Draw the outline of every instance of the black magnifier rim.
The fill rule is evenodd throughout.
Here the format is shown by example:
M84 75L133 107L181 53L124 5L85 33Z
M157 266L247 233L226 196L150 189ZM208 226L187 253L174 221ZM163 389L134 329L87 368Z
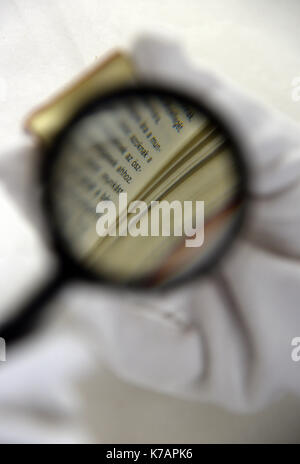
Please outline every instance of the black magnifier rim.
M148 86L137 84L108 94L94 98L80 109L54 138L44 154L40 168L40 178L42 189L42 195L41 199L43 208L46 214L46 221L54 249L59 257L65 275L73 278L125 289L144 290L170 289L208 273L212 272L227 253L245 222L248 200L248 169L246 161L245 149L228 123L214 110L198 98L188 95L180 90L167 88L163 86ZM191 106L209 118L223 132L230 144L237 169L241 179L240 196L242 200L238 217L225 239L219 243L215 252L209 254L209 260L201 264L198 269L196 267L180 276L160 285L149 286L149 279L131 280L127 282L122 282L108 278L84 267L76 257L70 248L66 239L61 232L56 217L51 185L52 170L55 166L55 161L60 155L62 146L66 136L70 134L77 123L95 111L101 111L101 107L109 103L119 101L123 98L132 97L154 96L152 95L175 98Z

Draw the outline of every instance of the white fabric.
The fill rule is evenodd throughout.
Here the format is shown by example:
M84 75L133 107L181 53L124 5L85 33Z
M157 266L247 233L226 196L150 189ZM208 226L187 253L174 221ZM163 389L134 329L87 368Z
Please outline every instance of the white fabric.
M84 376L90 363L103 362L123 378L131 382L180 396L218 403L239 411L254 410L285 391L300 392L300 368L291 359L291 340L300 333L300 264L299 208L300 192L300 134L296 126L233 88L230 84L205 70L197 69L188 63L174 45L153 40L139 42L132 53L142 77L152 82L157 80L180 86L205 99L224 113L235 127L246 149L252 176L250 217L244 232L214 278L200 280L162 296L120 294L94 286L75 285L65 290L56 303L71 320L56 331L63 316L56 313L57 320L50 322L37 338L15 351L13 357L0 366L0 441L45 442L82 441L87 440L74 425L79 404L68 388L76 377ZM9 73L24 73L24 78L36 81L36 95L31 100L36 103L83 67L83 56L73 44L74 31L65 32L69 24L63 9L57 16L54 11L58 4L41 2L41 8L35 11L36 22L41 21L30 37L33 55L18 52L22 35L30 30L30 10L21 7L21 2L12 2L3 13L12 21L10 9L23 20L17 22L14 69L8 60ZM21 162L34 170L34 152L18 131L8 130L7 147L15 145L7 155L3 153L0 169L3 184L18 206L36 226L39 218L35 191L30 170L15 177L15 169ZM46 50L42 50L49 25L44 17L48 10L53 31ZM49 62L57 66L55 83L50 80ZM40 61L36 62L33 56L35 48L39 50ZM57 47L63 47L63 54L57 54ZM1 119L4 129L7 122L4 115ZM40 36L44 37L43 46L39 41Z

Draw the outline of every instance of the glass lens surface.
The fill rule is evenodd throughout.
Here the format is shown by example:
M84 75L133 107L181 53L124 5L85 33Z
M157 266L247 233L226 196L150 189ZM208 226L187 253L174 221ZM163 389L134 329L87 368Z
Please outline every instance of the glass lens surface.
M73 122L55 147L53 161L49 174L48 189L50 193L51 216L59 236L70 254L85 268L101 278L122 283L142 282L150 286L160 285L193 274L207 266L232 240L233 232L239 222L243 208L243 181L239 159L229 137L216 121L197 105L180 96L162 92L126 93L92 106Z

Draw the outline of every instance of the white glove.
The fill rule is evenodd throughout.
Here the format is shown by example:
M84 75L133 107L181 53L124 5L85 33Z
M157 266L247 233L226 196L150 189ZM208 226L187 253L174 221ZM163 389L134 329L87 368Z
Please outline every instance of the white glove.
M247 97L227 83L207 71L195 70L172 45L151 40L138 42L132 55L141 76L150 83L158 82L181 88L193 96L199 96L226 118L237 134L246 151L251 177L248 221L243 233L214 276L200 279L161 296L123 294L93 285L73 285L63 293L64 303L69 306L70 313L80 321L80 330L76 334L79 343L96 354L120 376L129 381L158 390L203 401L212 401L240 411L254 410L284 391L300 392L300 366L291 360L292 338L300 335L300 314L298 302L300 298L300 237L298 232L300 223L300 132L296 125ZM2 177L11 193L18 200L12 176L4 178L3 174L13 162L6 160L1 166ZM32 214L32 190L25 181L21 196L24 212L28 204ZM28 152L17 157L30 165L32 155Z
M201 400L217 402L238 410L255 409L283 391L300 392L300 368L291 358L291 340L300 333L300 313L298 303L300 296L300 238L298 233L300 220L300 132L294 124L249 99L226 82L206 71L196 70L189 64L173 45L148 40L139 42L132 54L141 77L150 83L158 82L182 88L193 96L199 96L225 116L236 132L247 153L251 177L249 215L244 231L214 277L202 278L162 296L120 294L92 285L75 285L65 291L64 296L72 312L76 312L81 321L86 344L94 344L99 355L116 373L128 380L151 388ZM32 204L28 189L28 205ZM23 203L26 198L23 191L21 196Z

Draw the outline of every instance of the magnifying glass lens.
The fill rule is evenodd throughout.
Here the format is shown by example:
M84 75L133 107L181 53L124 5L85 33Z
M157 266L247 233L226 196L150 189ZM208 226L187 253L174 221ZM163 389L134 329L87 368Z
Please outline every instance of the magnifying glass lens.
M233 239L233 234L241 220L244 202L244 182L241 159L230 136L222 124L206 110L184 97L163 91L131 90L95 103L84 110L67 128L54 145L48 170L47 195L51 220L60 244L81 267L102 279L116 283L155 286L185 278L209 267Z

